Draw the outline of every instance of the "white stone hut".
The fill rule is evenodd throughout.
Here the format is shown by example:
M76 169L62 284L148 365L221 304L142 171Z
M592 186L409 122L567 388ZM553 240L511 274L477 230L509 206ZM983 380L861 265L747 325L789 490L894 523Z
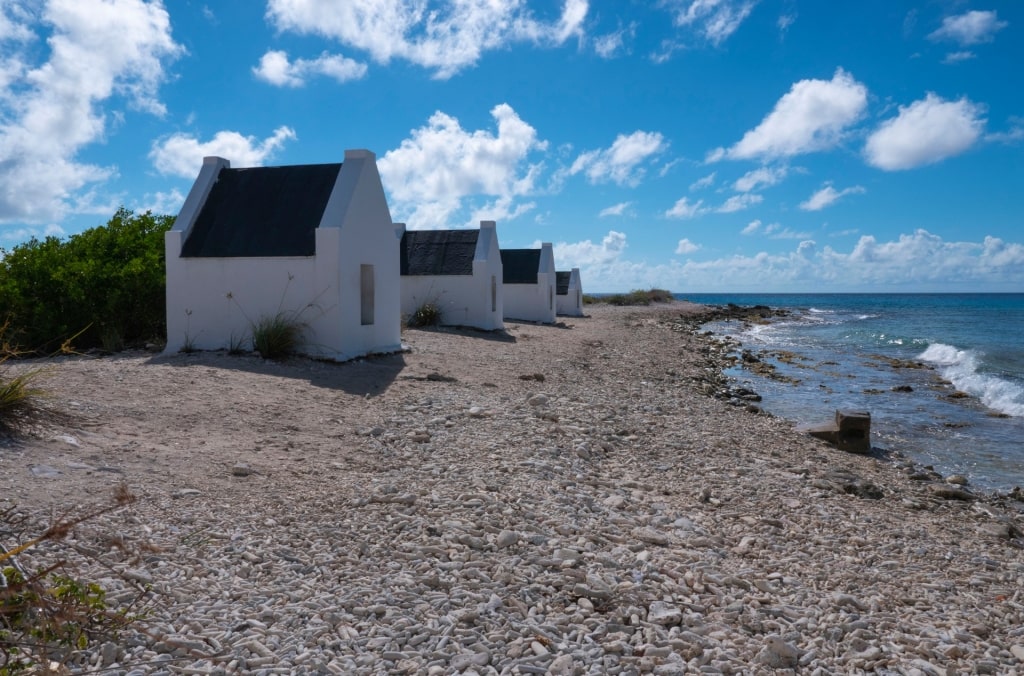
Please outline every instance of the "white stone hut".
M583 295L579 268L572 268L571 271L556 271L556 314L567 316L580 317L584 315L583 308Z
M400 350L399 230L392 221L373 152L366 150L345 150L344 163L231 169L229 161L218 157L204 157L203 166L172 229L165 236L167 271L167 353L186 349L216 349L251 346L252 326L261 319L281 316L303 326L302 354L342 361L367 354Z
M501 249L501 257L503 266L504 308L504 318L545 323L554 323L556 319L555 297L556 293L556 274L551 243L543 243L540 249Z
M473 327L485 330L499 330L504 328L503 315L502 262L494 221L481 221L479 229L404 231L400 247L401 303L403 316L409 316L426 303L432 303L441 309L441 324Z

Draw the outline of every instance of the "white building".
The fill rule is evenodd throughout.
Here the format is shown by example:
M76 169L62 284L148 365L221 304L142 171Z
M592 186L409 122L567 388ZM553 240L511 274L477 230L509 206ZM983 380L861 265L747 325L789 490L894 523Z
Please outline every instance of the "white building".
M504 319L530 321L544 323L554 323L556 319L555 297L556 293L556 272L554 266L552 243L543 243L541 249L501 249L504 289Z
M441 310L441 324L473 327L485 330L499 330L504 327L503 318L502 261L494 221L481 221L479 230L454 230L404 231L400 244L401 304L402 315L409 316L426 303L432 303Z
M579 317L583 316L583 295L579 268L572 268L571 271L556 271L556 314L561 315Z
M279 316L300 323L303 328L302 354L338 360L400 349L399 231L391 217L373 153L367 150L346 150L342 164L305 165L232 169L224 158L207 157L179 215L165 239L167 270L167 353L185 349L218 349L251 345L252 328L259 320Z

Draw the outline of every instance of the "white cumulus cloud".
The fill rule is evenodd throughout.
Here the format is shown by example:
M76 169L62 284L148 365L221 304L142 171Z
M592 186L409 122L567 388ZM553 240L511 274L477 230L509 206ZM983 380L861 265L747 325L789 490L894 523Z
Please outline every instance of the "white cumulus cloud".
M244 167L261 166L289 141L297 138L295 132L286 125L275 130L271 137L261 140L232 131L220 131L211 139L205 142L184 133L177 133L154 142L148 156L159 173L194 179L198 174L205 156L218 156L230 160L232 167Z
M628 135L619 134L609 148L584 152L574 162L567 172L572 176L583 171L591 183L613 182L620 185L637 186L646 172L642 164L666 149L667 143L661 133L638 131Z
M434 71L436 78L447 78L476 63L484 52L504 48L514 43L527 42L543 46L560 45L572 37L582 35L582 26L589 8L588 0L563 0L560 14L550 22L537 19L523 0L482 1L464 0L343 0L269 0L266 14L268 19L278 30L321 36L365 52L375 61L385 64L394 59L402 59Z
M983 108L965 98L954 101L947 101L929 92L925 99L917 101L906 107L900 107L898 116L886 121L868 138L864 151L867 162L873 166L888 171L909 169L938 162L949 157L963 153L973 146L981 137L986 121L983 117Z
M26 6L10 2L0 3L0 40L4 41L0 64L0 163L0 220L38 223L59 219L69 212L92 213L97 187L116 173L116 167L103 167L81 161L79 154L91 144L102 142L111 131L108 107L127 104L136 110L159 116L166 112L156 93L166 78L165 66L185 52L173 39L169 15L159 0L51 0ZM32 49L45 39L48 50Z
M547 142L538 139L536 130L526 122L507 104L500 104L490 111L497 125L497 131L463 129L457 119L440 111L433 114L425 126L412 131L412 136L379 159L378 166L391 202L392 212L415 229L451 227L449 221L470 200L488 199L487 204L468 204L480 218L495 220L521 215L524 205L519 200L535 191L535 183L542 165L528 163L530 152L547 149Z
M937 41L943 40L952 41L964 46L973 45L992 41L996 32L1008 26L1008 22L999 20L995 11L980 11L974 10L958 15L944 18L941 27L927 36L932 40Z
M795 83L757 127L745 133L740 141L728 149L719 148L709 154L708 161L724 159L780 158L829 149L841 141L847 128L863 116L867 103L868 89L840 67L831 80L806 79Z
M799 208L806 211L817 211L832 205L841 198L847 195L852 194L864 193L865 189L861 186L854 186L841 190L837 190L830 184L826 184L805 201L800 204Z
M685 238L680 240L675 250L675 254L680 255L684 255L695 252L701 248L700 246L692 242L688 239Z
M611 230L598 244L588 239L575 243L557 242L553 244L553 253L561 268L572 268L591 269L596 266L603 266L612 263L620 257L627 248L627 238L624 233Z
M368 69L366 65L343 56L324 53L312 60L298 59L291 61L285 51L272 50L265 53L253 71L258 78L276 86L289 87L300 87L305 85L309 77L318 75L328 77L342 83L364 77Z

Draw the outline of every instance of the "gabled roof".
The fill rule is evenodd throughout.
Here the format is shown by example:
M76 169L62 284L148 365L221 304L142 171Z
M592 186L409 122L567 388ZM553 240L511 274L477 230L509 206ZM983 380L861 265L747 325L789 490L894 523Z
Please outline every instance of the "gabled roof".
M500 249L503 268L503 284L537 284L541 253L541 249Z
M342 164L328 164L232 169L226 168L221 170L182 247L181 257L267 257L315 255L315 233L335 185Z
M572 271L556 271L556 295L568 295L568 290L572 274Z
M479 234L479 230L454 230L406 231L402 237L400 251L400 275L405 276L448 275L472 275L474 258Z

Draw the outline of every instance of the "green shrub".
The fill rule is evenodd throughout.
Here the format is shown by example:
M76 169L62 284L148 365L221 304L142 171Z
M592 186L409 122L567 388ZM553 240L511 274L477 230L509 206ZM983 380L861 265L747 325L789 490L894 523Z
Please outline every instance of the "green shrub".
M272 317L262 317L252 325L252 341L253 349L259 353L265 359L280 360L295 353L301 344L304 326L301 322L285 313L279 313Z
M166 333L164 234L173 224L174 216L157 216L148 212L138 215L121 207L106 225L96 227L62 240L51 236L43 240L33 239L8 251L0 249L0 316L9 318L13 341L45 354L52 352L73 337L77 349L97 348L114 350L161 338Z
M426 302L415 310L406 320L406 325L411 328L415 328L432 327L440 325L442 320L442 310L436 303L430 302Z
M64 563L42 567L32 573L17 557L43 541L55 542L64 538L78 524L134 502L135 498L123 483L116 490L113 503L68 520L55 523L39 536L26 540L10 549L0 546L0 676L19 674L71 673L65 670L53 671L54 663L58 668L75 650L82 650L98 640L116 640L118 632L139 618L128 615L128 610L113 611L108 605L104 590L96 583L78 579L64 572ZM19 524L13 508L0 512L0 530L18 542Z
M612 305L623 306L649 305L653 302L657 303L666 302L671 302L674 298L671 292L663 289L653 288L649 290L633 290L626 294L611 294L606 296L595 298L598 302L602 301Z

